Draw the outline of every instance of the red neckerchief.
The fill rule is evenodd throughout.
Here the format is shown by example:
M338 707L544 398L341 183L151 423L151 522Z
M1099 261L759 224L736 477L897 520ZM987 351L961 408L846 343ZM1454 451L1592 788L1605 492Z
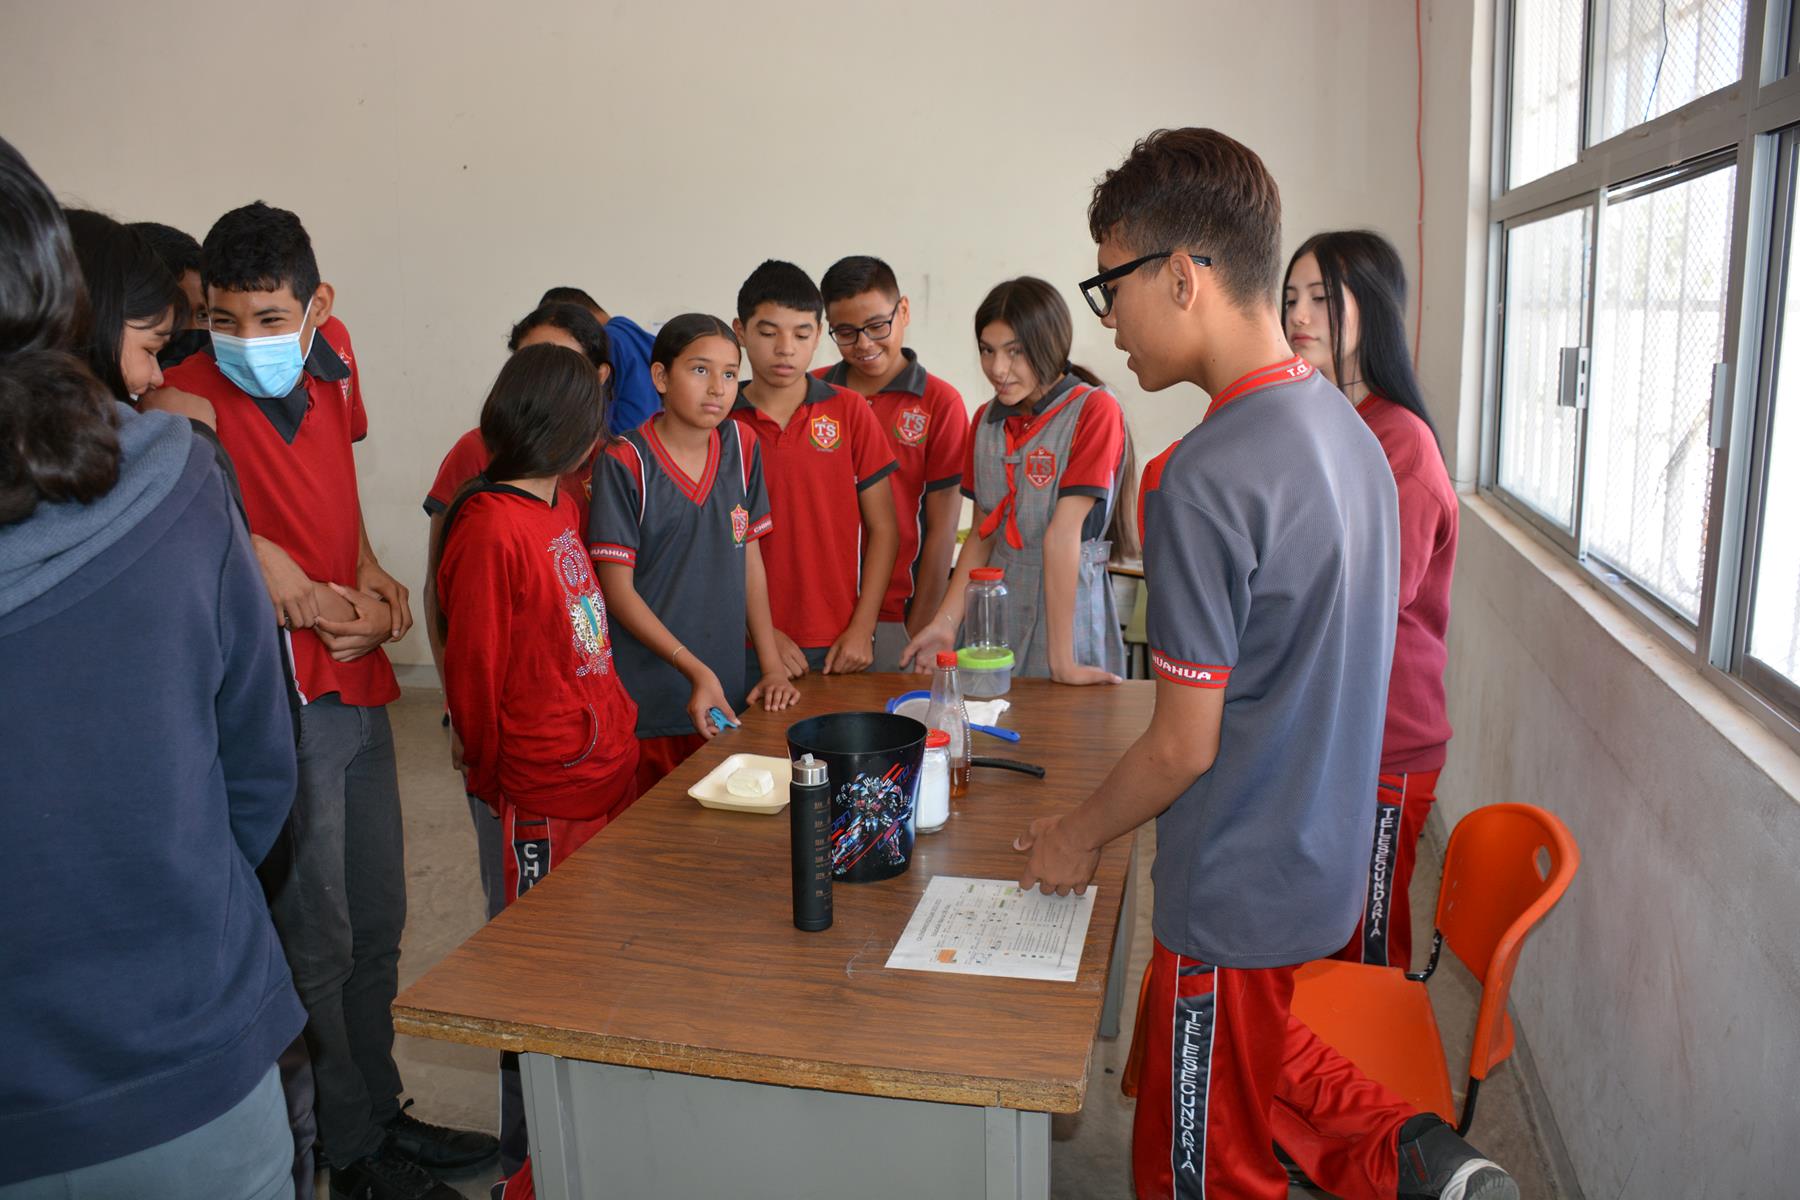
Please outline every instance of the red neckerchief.
M978 536L985 540L1004 524L1004 533L1007 544L1015 550L1023 549L1023 541L1016 522L1016 462L1006 460L1004 464L1007 492L1001 502L988 516L979 529ZM1006 444L1006 459L1016 459L1019 450L1032 433L1076 399L1092 390L1091 386L1077 385L1065 398L1043 413L1032 415L1020 424L1015 434L1010 417L1002 423Z

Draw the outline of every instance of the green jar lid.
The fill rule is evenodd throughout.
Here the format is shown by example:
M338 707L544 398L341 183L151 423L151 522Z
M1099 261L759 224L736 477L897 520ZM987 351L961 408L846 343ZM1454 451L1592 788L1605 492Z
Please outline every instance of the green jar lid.
M958 650L958 663L960 668L976 670L992 670L1011 669L1015 664L1015 654L1010 649L987 647L969 647Z

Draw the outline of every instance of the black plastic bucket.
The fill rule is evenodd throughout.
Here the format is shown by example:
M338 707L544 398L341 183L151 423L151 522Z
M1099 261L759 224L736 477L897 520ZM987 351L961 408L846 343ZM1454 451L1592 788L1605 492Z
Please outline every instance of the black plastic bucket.
M834 881L869 882L895 877L908 869L914 841L914 808L926 734L926 725L914 719L884 713L855 712L831 714L802 721L788 727L788 739L793 760L809 753L826 764L831 788L831 837Z

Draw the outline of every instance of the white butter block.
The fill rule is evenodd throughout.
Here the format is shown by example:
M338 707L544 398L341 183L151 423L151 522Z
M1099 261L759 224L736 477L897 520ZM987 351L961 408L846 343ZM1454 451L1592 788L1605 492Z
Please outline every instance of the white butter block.
M771 771L762 768L746 767L733 771L726 780L727 790L730 795L749 799L757 799L768 795L774 790L774 779Z

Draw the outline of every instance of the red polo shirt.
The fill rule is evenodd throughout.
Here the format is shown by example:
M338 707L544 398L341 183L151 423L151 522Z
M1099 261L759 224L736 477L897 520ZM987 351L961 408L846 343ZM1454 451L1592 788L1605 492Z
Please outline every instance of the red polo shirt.
M367 421L347 328L334 316L317 329L297 391L281 401L262 401L243 392L220 372L210 352L200 351L165 373L166 386L210 400L216 414L218 437L236 467L250 530L281 547L312 580L355 586L359 543L360 506L352 444L367 435ZM335 692L346 705L381 706L399 697L399 687L385 653L379 648L349 663L337 663L310 629L290 634L297 685L304 703ZM300 415L290 440L279 426L283 405Z
M887 478L897 468L887 438L868 402L855 392L809 376L806 397L784 429L749 403L742 388L731 416L756 434L774 521L774 530L761 540L774 625L805 649L825 648L835 642L853 615L859 592L863 534L859 498L861 491Z
M924 534L924 498L928 493L961 485L969 422L963 399L956 387L924 370L913 350L904 349L906 367L868 401L879 424L886 431L897 466L890 480L895 500L900 542L894 573L882 605L880 621L903 622L916 586L916 572ZM812 374L838 387L848 387L849 366L842 361Z

